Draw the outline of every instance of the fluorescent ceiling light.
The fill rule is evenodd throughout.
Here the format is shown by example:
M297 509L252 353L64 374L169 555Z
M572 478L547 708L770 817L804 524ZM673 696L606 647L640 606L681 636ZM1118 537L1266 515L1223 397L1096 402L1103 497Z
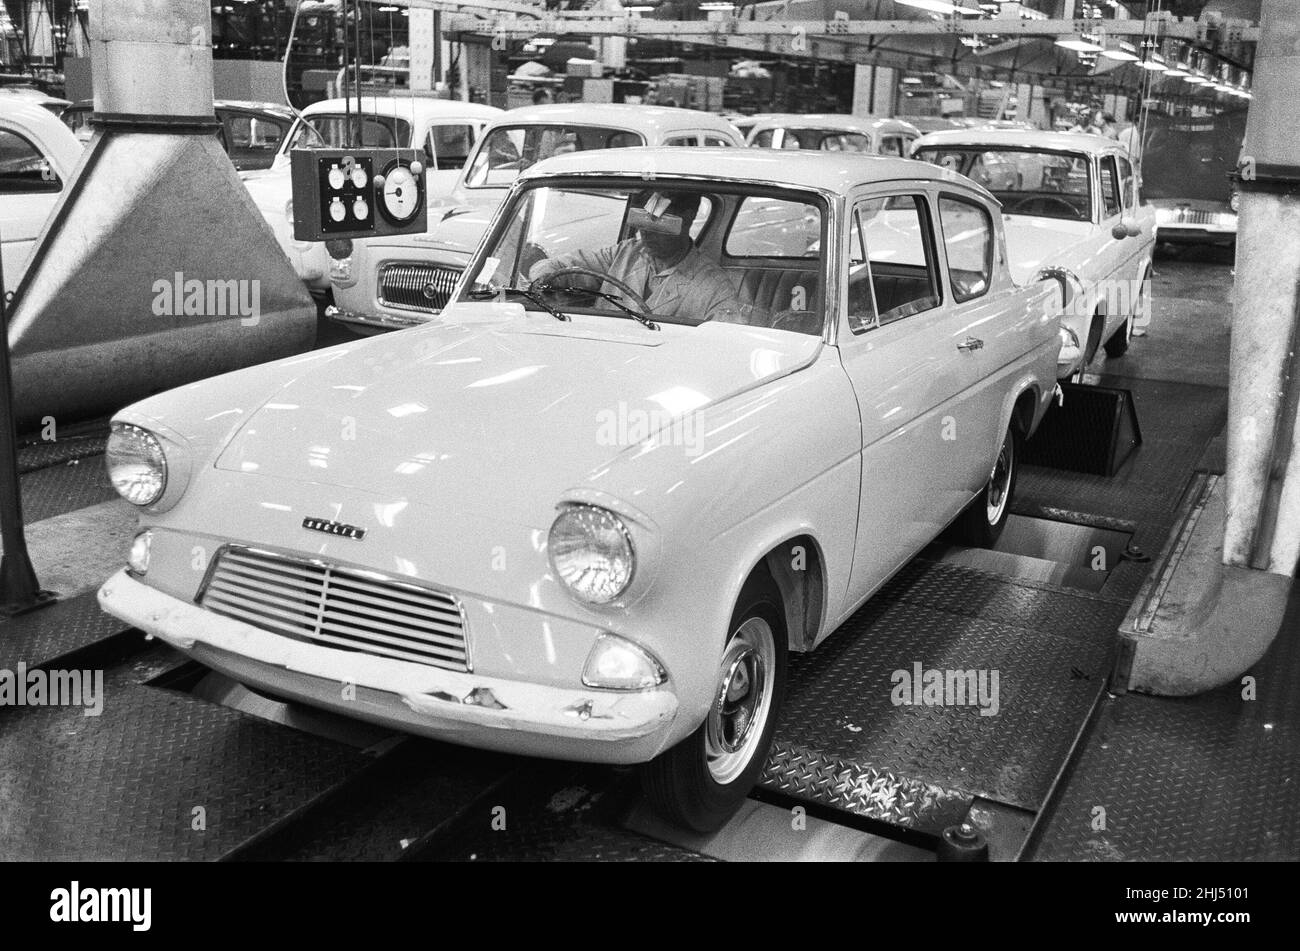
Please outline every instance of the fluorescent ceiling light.
M1139 56L1136 53L1135 47L1129 43L1121 42L1118 47L1109 47L1103 50L1100 55L1107 58L1123 62L1135 62L1139 60Z
M1150 59L1141 61L1139 64L1143 69L1162 73L1166 72L1167 68L1164 59L1157 54Z
M1183 77L1184 81L1190 84L1200 86L1210 84L1210 80L1200 76L1192 75Z
M978 15L980 11L976 8L968 7L954 0L893 0L897 4L934 13L946 14L961 13L967 15Z
M1166 68L1166 76L1170 78L1183 78L1190 75L1189 69L1183 63L1176 63Z
M1096 42L1069 35L1060 37L1056 41L1056 46L1079 53L1101 53L1105 48Z

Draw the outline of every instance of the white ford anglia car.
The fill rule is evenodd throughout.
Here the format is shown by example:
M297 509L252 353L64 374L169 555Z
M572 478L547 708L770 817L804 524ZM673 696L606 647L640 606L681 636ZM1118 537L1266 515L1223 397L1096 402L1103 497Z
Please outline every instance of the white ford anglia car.
M971 543L991 543L1006 519L1022 439L1036 428L1052 397L1059 344L1056 285L1017 286L1008 272L998 204L971 181L927 163L876 157L737 150L649 149L553 158L521 173L441 315L423 325L218 377L136 403L115 416L107 457L113 483L141 512L128 566L99 591L104 609L257 690L446 741L522 754L644 766L648 796L671 819L700 830L720 825L756 781L782 704L788 651L812 651L925 545L951 524Z
M916 142L913 155L966 175L990 190L1001 201L1013 277L1025 283L1049 266L1069 298L1062 321L1062 346L1058 376L1066 379L1087 368L1102 348L1110 358L1125 354L1135 327L1144 329L1150 318L1150 281L1156 233L1156 209L1141 202L1135 170L1126 150L1114 139L1087 134L997 129L965 129L931 133Z

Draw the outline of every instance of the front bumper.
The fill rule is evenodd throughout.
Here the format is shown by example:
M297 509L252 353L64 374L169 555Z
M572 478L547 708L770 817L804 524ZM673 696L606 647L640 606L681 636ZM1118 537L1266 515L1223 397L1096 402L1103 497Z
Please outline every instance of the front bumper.
M1180 225L1159 225L1156 232L1156 241L1171 244L1205 244L1227 246L1235 243L1237 236L1236 228L1223 228Z
M234 678L266 692L393 728L463 745L533 756L619 764L646 762L665 747L678 707L677 697L666 687L640 691L573 689L488 677L322 646L285 637L212 612L146 585L123 571L111 577L98 592L102 609Z

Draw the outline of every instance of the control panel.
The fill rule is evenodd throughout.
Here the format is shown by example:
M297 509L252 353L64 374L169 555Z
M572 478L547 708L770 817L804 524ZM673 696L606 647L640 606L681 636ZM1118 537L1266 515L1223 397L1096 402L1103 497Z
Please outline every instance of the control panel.
M420 233L427 229L427 210L423 163L417 150L386 148L358 148L354 149L295 149L290 153L293 190L293 224L295 240L308 241Z

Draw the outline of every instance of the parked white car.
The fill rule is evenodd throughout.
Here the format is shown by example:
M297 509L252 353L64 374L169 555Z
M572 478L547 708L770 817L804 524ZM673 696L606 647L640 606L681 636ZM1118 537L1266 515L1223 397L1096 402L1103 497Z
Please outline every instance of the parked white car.
M1141 202L1139 184L1127 151L1115 140L1089 134L979 129L935 132L917 141L913 155L967 176L987 188L1001 202L1012 272L1018 281L1028 284L1050 265L1066 296L1058 376L1068 379L1087 368L1101 349L1111 358L1126 353L1135 324L1149 322L1151 269L1155 242L1156 216L1153 207Z
M3 292L16 288L20 274L47 219L60 198L83 154L83 146L55 113L33 98L14 95L0 95L0 251L4 280Z
M140 402L116 415L106 457L114 486L141 509L129 566L101 588L103 609L258 690L454 743L547 757L639 765L650 797L671 819L700 830L720 825L756 781L781 708L788 651L812 651L935 536L954 521L968 542L992 544L1007 518L1022 439L1034 431L1053 396L1058 342L1054 284L1020 287L1010 279L996 201L963 177L911 160L738 150L721 164L716 149L633 149L555 158L523 171L441 315L400 335L357 342L216 378ZM643 159L657 168L653 182L639 176Z
M322 242L297 242L293 236L290 150L301 147L344 147L353 141L354 132L359 126L362 144L369 147L419 148L426 166L426 190L432 196L448 193L485 125L503 111L494 107L435 98L410 96L404 97L362 97L360 104L364 121L357 120L358 108L356 100L331 99L309 105L284 140L270 168L241 174L245 184L296 270L314 296L323 299L329 290L329 258Z
M716 115L680 108L617 104L554 104L515 109L498 117L484 135L449 199L430 207L427 232L417 235L366 239L353 242L351 254L331 263L331 276L335 306L326 312L333 318L364 334L421 324L440 311L509 188L523 170L552 155L639 146L742 146L743 141L733 125ZM636 169L649 178L654 169Z
M910 154L912 144L922 133L907 121L880 117L833 114L768 114L760 117L747 130L747 143L750 147L782 149L861 152L891 156L905 157Z

